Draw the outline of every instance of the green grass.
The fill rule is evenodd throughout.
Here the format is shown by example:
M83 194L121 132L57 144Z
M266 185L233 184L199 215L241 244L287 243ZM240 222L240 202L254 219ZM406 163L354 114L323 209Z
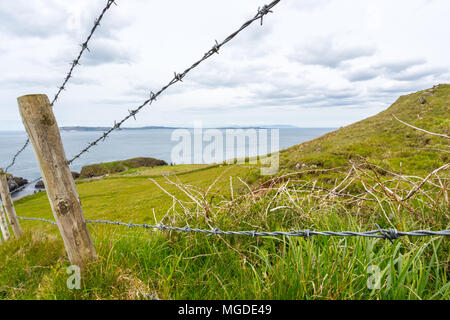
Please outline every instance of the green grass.
M81 171L80 176L83 178L97 177L112 174L123 172L132 169L144 167L148 167L151 168L159 166L164 166L168 165L165 161L152 158L139 157L126 160L116 161L105 163L95 164L84 166Z
M78 180L77 187L86 218L153 224L160 222L170 225L198 227L206 229L276 231L302 230L363 231L376 229L376 223L384 228L441 230L450 229L448 196L445 184L448 180L448 170L435 175L408 201L399 201L387 194L383 187L404 198L419 179L410 175L425 177L432 170L448 162L446 153L419 149L424 147L445 149L443 138L429 137L388 119L392 113L403 120L431 131L448 133L450 86L440 86L424 105L418 103L423 92L404 97L383 113L315 140L281 152L282 172L272 177L260 176L257 166L239 165L194 165L135 168L100 179ZM88 224L99 258L84 271L82 290L69 290L66 285L68 261L56 226L34 221L20 221L26 235L19 240L12 239L0 245L0 299L195 299L450 299L449 265L450 245L447 238L401 238L391 243L383 239L313 237L309 239L278 237L257 238L238 236L208 237L202 234L167 232L123 228L119 226ZM18 216L53 219L47 195L43 192L14 202ZM351 195L334 195L326 191L342 184L338 189ZM375 274L379 274L379 289L369 289ZM398 178L385 169L408 175ZM308 165L305 169L297 170L297 163Z
M86 219L124 219L128 222L145 223L154 222L154 212L158 220L172 207L172 201L168 201L168 196L151 179L164 186L168 192L181 199L186 200L187 196L175 186L169 185L163 176L169 173L174 174L179 178L181 182L189 184L194 183L201 188L211 185L215 179L223 173L224 177L213 186L211 193L217 192L229 185L229 175L244 177L252 173L245 167L203 166L183 166L169 166L150 169L146 168L136 169L124 176L118 175L94 181L76 183ZM52 220L53 216L47 196L45 192L43 192L21 199L15 203L16 212L19 216L30 217L40 217Z
M439 238L408 241L398 241L393 245L386 241L357 238L313 238L308 240L266 237L259 239L232 237L226 239L240 254L232 250L220 239L191 234L169 234L158 232L150 234L144 231L97 225L90 228L100 259L90 266L85 276L82 290L68 290L66 286L67 277L66 268L69 264L64 257L63 243L56 236L38 235L24 224L28 231L24 239L11 241L0 248L2 266L0 295L5 299L148 299L154 297L162 299L448 299L450 295L448 276L448 244ZM343 226L350 227L354 230L365 227L352 218L340 223L341 217L334 213L329 216L322 215L315 225L319 228L339 230ZM380 269L381 281L380 290L370 290L366 285L373 273L372 265ZM271 217L271 224L280 225L276 217Z
M23 239L10 241L0 246L1 276L0 294L6 299L146 299L154 297L162 299L448 299L450 295L448 278L449 244L441 238L407 239L397 240L393 246L389 241L357 238L328 238L314 237L309 240L268 237L255 239L236 236L220 239L197 234L186 234L155 232L104 225L89 225L99 256L98 262L92 264L85 275L82 290L68 290L66 285L68 261L65 257L63 244L55 227L38 222L23 221L22 226L27 232ZM275 191L257 199L234 200L239 204L221 204L226 198L231 202L230 177L246 176L248 168L214 166L183 173L177 177L185 184L194 184L206 190L214 179L223 174L211 192L219 194L212 219L214 225L225 230L276 230L307 229L340 231L373 229L376 223L389 228L379 208L369 214L359 213L357 208L343 204L339 201L324 204L311 198L294 199L299 211L283 209L274 211L265 209L292 205L288 195L279 196L272 202ZM172 204L171 198L152 183L146 176L116 177L78 185L86 218L154 223L153 208L158 222ZM52 218L45 192L16 202L18 215ZM417 221L407 210L399 210L391 220L401 230L420 228L444 228L448 220L429 222ZM194 215L200 208L191 204L192 215L188 216L178 207L175 224L209 228L203 215ZM381 275L380 290L371 290L366 286L372 275L371 266L379 268ZM188 200L177 188L166 183L162 176L154 179L178 199ZM413 206L429 219L431 214L418 198L414 200ZM244 185L233 177L234 197L245 193ZM448 208L442 202L434 214L444 217Z

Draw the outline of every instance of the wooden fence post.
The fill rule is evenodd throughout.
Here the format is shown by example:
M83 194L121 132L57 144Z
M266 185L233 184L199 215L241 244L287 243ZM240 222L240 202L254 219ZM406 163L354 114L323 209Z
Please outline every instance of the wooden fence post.
M10 238L10 234L7 221L6 218L2 203L0 203L0 228L3 236L3 240L6 241Z
M44 183L54 216L63 239L70 262L82 268L90 261L96 260L97 255L88 230L75 184L66 157L61 138L59 129L47 95L29 95L18 98L19 110L29 138L33 146L40 168Z
M11 226L14 233L17 238L21 237L23 233L17 218L14 206L11 197L6 175L2 169L0 169L0 192L4 208L8 217Z

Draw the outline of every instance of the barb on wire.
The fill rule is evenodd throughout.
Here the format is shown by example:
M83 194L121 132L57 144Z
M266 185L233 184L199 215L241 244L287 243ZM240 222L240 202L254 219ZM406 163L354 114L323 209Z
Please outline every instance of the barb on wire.
M260 20L263 22L262 18L273 10L270 10L282 0L276 0L267 5L259 8L257 14L252 18L246 22L236 31L231 34L219 44L216 39L214 46L208 51L204 55L201 59L197 61L184 71L181 73L174 72L174 76L170 82L161 88L158 92L154 93L153 90L150 94L150 97L139 106L133 110L129 110L129 114L119 122L115 122L113 127L103 133L103 135L90 143L70 160L68 161L69 165L79 158L100 142L105 140L112 132L120 128L122 124L132 117L134 118L145 106L150 105L165 91L170 87L178 82L182 82L184 77L192 70L209 58L220 51L221 48L254 22Z
M87 38L81 45L81 50L76 58L71 62L69 71L64 79L62 83L58 88L58 90L51 102L51 106L53 107L59 97L61 93L65 89L68 82L73 76L73 72L77 65L80 65L80 61L83 55L86 50L90 52L88 45L92 37L96 30L100 25L100 23L103 18L105 14L110 8L112 4L117 5L114 0L108 0L106 5L99 16L95 21L93 26ZM28 137L24 145L14 156L10 164L6 167L5 172L7 173L10 168L14 166L16 161L18 157L27 147L30 141L29 141Z

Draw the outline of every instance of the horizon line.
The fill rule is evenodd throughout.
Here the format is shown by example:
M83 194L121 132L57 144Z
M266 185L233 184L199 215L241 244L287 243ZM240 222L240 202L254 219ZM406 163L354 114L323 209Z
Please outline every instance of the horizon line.
M282 125L279 126L275 125L263 125L259 126L255 125L255 126L210 126L201 127L200 129L241 129L252 128L271 129L331 129L340 128L345 126L304 126ZM122 130L133 129L131 130L145 129L149 130L154 129L196 129L196 127L180 126L144 126L140 127L123 127L118 130ZM74 130L76 128L80 128L93 129L97 128L102 129L110 129L112 126L63 126L58 128L62 131ZM0 132L26 132L26 129L11 129L9 130L0 130ZM101 130L90 130L93 131L103 131Z

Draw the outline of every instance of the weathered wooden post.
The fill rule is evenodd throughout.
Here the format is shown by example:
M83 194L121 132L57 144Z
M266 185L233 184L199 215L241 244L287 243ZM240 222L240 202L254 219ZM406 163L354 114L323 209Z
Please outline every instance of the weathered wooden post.
M21 237L23 233L17 218L14 206L11 197L6 175L3 170L4 169L0 169L0 192L4 208L8 217L11 226L14 233L17 238Z
M68 256L71 263L83 268L87 262L95 260L97 255L88 230L75 184L66 157L57 123L47 95L29 95L18 98L19 110L25 127L36 154L47 193L55 219L63 239Z
M7 221L6 218L2 203L0 203L0 227L3 237L4 241L6 241L10 238L10 234Z

